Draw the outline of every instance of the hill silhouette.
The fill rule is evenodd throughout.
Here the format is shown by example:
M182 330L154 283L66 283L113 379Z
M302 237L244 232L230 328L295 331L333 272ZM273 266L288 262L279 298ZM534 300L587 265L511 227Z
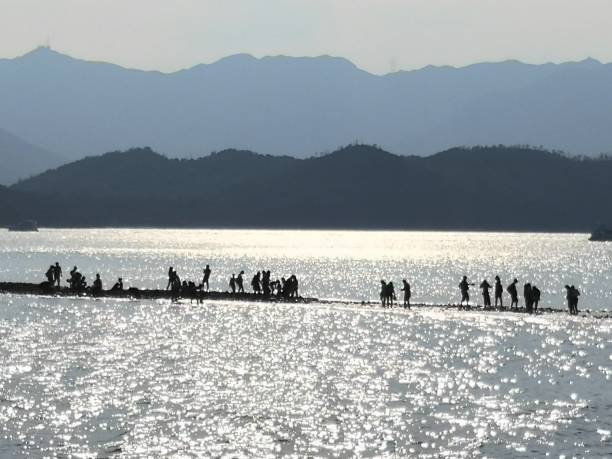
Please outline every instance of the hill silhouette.
M33 144L73 159L138 145L148 145L172 157L192 157L230 147L249 148L265 153L303 157L356 141L382 144L386 150L401 154L429 155L456 145L499 144L523 144L542 145L576 154L598 154L612 150L612 65L590 60L560 64L530 65L515 61L476 64L461 68L437 67L379 75L368 74L345 59L326 56L312 58L231 56L210 64L203 64L172 73L126 69L116 65L76 59L43 47L15 59L0 59L0 126Z
M0 184L9 185L17 181L42 172L51 167L56 167L68 161L59 155L55 154L33 145L0 128L0 165Z
M533 230L589 230L599 223L609 221L612 214L612 159L579 160L540 150L515 147L455 148L429 157L397 156L374 146L352 145L324 156L302 159L257 154L249 151L227 150L197 159L171 159L144 148L86 158L20 182L0 194L24 215L38 220L42 225L61 226L254 227Z

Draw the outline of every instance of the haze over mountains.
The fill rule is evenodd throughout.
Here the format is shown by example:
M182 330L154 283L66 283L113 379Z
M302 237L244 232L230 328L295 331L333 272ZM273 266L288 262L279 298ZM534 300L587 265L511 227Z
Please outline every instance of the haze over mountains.
M171 156L198 156L227 148L249 149L269 154L307 156L353 142L376 143L397 154L429 154L459 145L496 144L531 144L586 155L612 151L612 65L591 60L562 64L529 65L514 61L474 65L462 68L432 67L380 76L364 72L345 59L329 57L308 58L272 57L257 59L247 55L237 55L170 74L126 69L112 64L82 61L43 47L15 59L0 59L0 127L34 145L73 159L144 144Z
M59 166L67 162L67 158L61 156L33 145L0 128L0 184L10 184L19 179L24 179L36 174L43 172L48 169Z
M0 224L10 224L20 219L35 218L44 226L254 227L443 229L589 231L599 224L609 222L612 215L612 159L578 160L539 150L501 147L454 149L428 157L398 156L372 146L353 145L324 156L305 159L257 154L247 151L229 150L198 159L169 159L146 148L86 158L21 182L8 189L0 187Z

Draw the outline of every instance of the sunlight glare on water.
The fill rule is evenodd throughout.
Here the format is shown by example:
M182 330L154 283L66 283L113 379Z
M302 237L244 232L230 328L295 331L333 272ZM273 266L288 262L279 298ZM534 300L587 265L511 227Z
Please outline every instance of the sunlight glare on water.
M606 457L612 450L612 385L612 320L559 314L526 315L497 312L469 312L424 307L410 311L335 303L299 305L234 302L205 302L202 306L183 302L68 298L41 298L0 295L0 457L279 457L516 457L553 456ZM48 264L59 260L65 271L76 263L90 278L99 271L107 284L121 274L131 285L165 287L167 266L174 265L184 277L198 276L206 262L213 266L213 288L225 290L230 273L268 268L281 275L296 273L304 295L326 298L376 299L379 278L399 280L405 274L412 282L417 300L430 303L455 301L458 279L465 271L473 281L497 272L506 280L514 276L541 284L548 305L563 306L562 284L571 282L582 288L584 305L609 309L611 245L587 243L585 235L284 231L45 230L35 235L0 233L0 280L40 281Z
M564 306L564 284L576 285L591 308L612 308L612 243L589 243L587 235L502 233L351 231L189 230L100 229L96 230L44 230L36 234L0 232L0 279L41 282L49 264L59 261L67 272L69 266L76 265L91 280L98 271L109 284L121 275L130 286L164 288L167 268L174 265L183 279L201 280L202 268L208 263L212 266L211 289L227 290L230 275L244 269L248 280L257 270L270 269L275 277L297 274L303 295L329 299L372 300L378 297L378 281L382 278L401 284L401 278L408 278L413 288L413 297L416 302L446 304L458 301L457 285L464 274L477 284L486 277L491 281L498 273L506 287L515 276L521 285L526 282L535 283L542 291L542 306ZM473 289L473 298L479 299L479 290Z

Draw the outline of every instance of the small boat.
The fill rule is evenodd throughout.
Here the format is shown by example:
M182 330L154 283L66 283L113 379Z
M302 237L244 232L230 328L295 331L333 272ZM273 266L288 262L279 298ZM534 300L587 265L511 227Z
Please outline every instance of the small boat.
M612 241L612 228L602 225L592 232L589 241L599 241L597 242L606 241Z
M20 232L37 232L38 230L37 222L34 220L25 220L13 225L9 226L8 229L9 231Z

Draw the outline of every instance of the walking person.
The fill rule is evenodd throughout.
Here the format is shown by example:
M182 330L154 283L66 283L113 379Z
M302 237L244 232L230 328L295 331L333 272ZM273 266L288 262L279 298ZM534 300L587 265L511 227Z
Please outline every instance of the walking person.
M232 274L232 275L229 282L230 289L232 294L235 294L236 292L236 281L235 274Z
M244 271L240 271L240 272L237 278L236 277L236 282L238 293L244 293L244 289L243 282Z

